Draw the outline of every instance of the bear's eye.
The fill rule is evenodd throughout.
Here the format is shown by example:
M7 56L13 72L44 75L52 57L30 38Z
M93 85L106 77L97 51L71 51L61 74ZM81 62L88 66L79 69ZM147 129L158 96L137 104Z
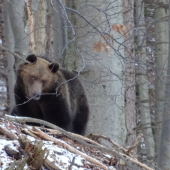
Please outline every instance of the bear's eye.
M42 81L43 86L46 82L45 80L42 80Z
M33 76L30 77L32 78L30 79L35 80L35 77Z

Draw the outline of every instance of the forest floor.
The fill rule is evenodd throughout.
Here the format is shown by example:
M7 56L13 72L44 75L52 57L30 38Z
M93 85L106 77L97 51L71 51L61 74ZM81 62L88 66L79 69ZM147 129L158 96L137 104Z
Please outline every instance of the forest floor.
M111 148L109 153L106 146L104 146L97 142L99 141L96 136L91 135L91 139L83 136L70 133L66 132L66 134L69 134L69 137L59 131L52 129L41 127L37 127L29 126L25 124L17 123L6 118L0 118L0 169L13 170L31 169L52 170L88 170L86 169L99 170L103 169L106 170L136 170L144 169L153 170L144 164L140 163L137 159L133 157L131 152L113 142L108 138L106 139L113 145L113 152ZM134 168L134 163L137 168ZM92 136L95 140L92 140Z

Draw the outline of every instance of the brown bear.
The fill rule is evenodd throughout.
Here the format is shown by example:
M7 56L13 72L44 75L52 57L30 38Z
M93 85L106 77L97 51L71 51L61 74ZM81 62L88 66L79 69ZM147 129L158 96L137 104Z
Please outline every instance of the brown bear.
M14 90L15 94L16 106L13 110L11 114L20 116L36 118L40 119L45 120L58 126L68 131L83 135L84 134L89 114L89 108L88 103L83 87L78 79L74 74L62 68L59 68L59 63L50 63L47 59L38 57L31 53L27 58L28 63L24 63L20 65L17 74L17 78Z

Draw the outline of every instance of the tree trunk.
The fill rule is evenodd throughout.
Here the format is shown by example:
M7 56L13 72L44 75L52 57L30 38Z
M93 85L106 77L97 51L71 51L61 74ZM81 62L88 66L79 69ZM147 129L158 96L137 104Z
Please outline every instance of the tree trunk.
M86 4L86 0L78 0L75 5L79 10L72 11L71 9L66 9L77 14L76 30L77 40L77 56L70 58L70 64L72 61L72 69L77 73L85 67L85 68L81 73L81 78L85 80L83 83L85 88L90 106L90 114L88 126L87 130L87 134L93 133L96 134L101 134L105 135L109 137L120 144L125 145L126 135L125 119L124 110L124 86L123 77L122 71L124 67L124 64L122 59L124 55L124 50L121 44L124 39L120 34L112 32L112 25L115 23L123 24L123 19L121 11L122 9L122 5L121 0L114 1L110 0L106 0L91 1L91 5ZM107 49L103 46L103 51L99 52L94 52L95 43L105 43L107 40L101 37L107 34L108 36L114 34L114 45L112 46L111 40L109 45L113 47L109 49L108 54L107 53ZM114 15L115 13L116 17L110 18L108 17ZM105 15L101 10L105 10ZM98 11L96 8L103 9Z
M69 70L72 71L76 70L75 63L73 62L77 56L75 39L71 25L70 26L69 28L68 26L68 47L64 61L64 67ZM76 25L77 21L76 14L70 11L67 11L69 19L72 24L72 26L77 26ZM66 1L66 6L67 6L72 9L75 10L76 10L76 8L74 0L70 0L72 1ZM74 27L75 30L76 27Z
M14 52L21 56L21 57L26 58L27 54L28 54L29 46L29 35L28 37L25 31L24 20L23 22L24 14L25 14L24 11L25 1L21 0L12 0L8 5L8 11L11 27L13 32L15 48L14 46ZM28 34L28 31L27 32ZM17 62L18 64L18 61Z
M47 4L46 0L40 0L38 6L37 12L35 20L35 28L34 26L35 30L34 34L35 40L35 51L34 49L35 54L39 56L45 53L46 43L47 40L46 31L47 17L46 19L47 11Z
M66 50L67 44L66 46L67 40L67 22L65 14L65 12L62 7L61 4L62 3L61 0L57 1L58 0L54 0L49 2L48 1L49 7L49 8L51 15L51 19L53 31L53 49L54 55L53 53L53 58L59 62L61 66L63 66L65 54L66 54Z
M165 96L164 105L164 109L162 121L162 126L160 140L159 150L158 159L158 167L162 170L170 170L170 136L170 43L169 46L169 51L167 72L166 85ZM170 15L169 17L169 28L170 26ZM169 42L170 40L170 29L169 31ZM169 11L170 9L170 1L169 3Z
M33 15L32 8L31 9L32 5L31 2L33 1L27 0L26 1L27 10L29 25L29 29L30 35L29 33L30 40L29 44L30 48L30 53L34 54L35 47L34 32L34 21L33 17L34 19Z
M157 127L155 131L155 151L157 155L158 150L160 133L161 129L162 118L163 112L164 103L165 85L167 70L166 72L167 67L168 53L168 21L167 23L168 12L163 8L159 6L157 6L155 10L155 56L156 68L155 72L156 77L155 92L155 97L156 101L155 106L155 119ZM157 1L164 4L168 3L167 2L167 0L160 0L162 1Z
M11 3L10 1L5 3L5 27L6 43L6 47L12 51L13 51L18 54L22 57L25 58L28 52L28 48L29 44L27 36L25 32L24 31L24 22L22 18L24 14L24 6L25 2L23 1L13 0ZM14 56L10 54L7 51L8 68L7 66L8 74L8 89L10 104L10 110L12 109L15 103L14 96L15 95L13 90L15 81L14 68L14 63L18 63L16 65L16 67L19 62L19 61L14 62Z
M125 107L126 125L128 134L127 139L127 145L130 146L135 142L136 138L136 130L134 130L136 126L136 109L135 105L136 101L136 90L135 86L136 82L135 77L135 62L134 43L134 0L123 0L123 10L124 16L123 14L124 21L124 25L126 28L127 33L128 31L128 36L125 37L126 43L125 54L126 60L125 79L125 102L126 100Z
M5 54L5 56L7 60L7 74L8 90L9 101L10 113L11 111L15 105L14 90L15 79L14 66L15 61L14 56L10 53L6 51ZM5 47L11 51L14 51L14 46L13 41L14 39L10 23L8 13L8 5L10 4L6 3L5 2L4 11L4 20L5 32L4 36L5 34Z
M154 158L155 154L154 149L154 142L152 130L151 125L151 121L149 103L149 93L148 88L147 69L146 49L146 36L145 38L146 32L145 27L144 8L144 4L142 0L137 0L136 3L136 22L138 30L137 35L137 46L138 66L138 75L139 95L139 103L140 115L142 123L142 128L144 136L146 146L147 158L149 159Z

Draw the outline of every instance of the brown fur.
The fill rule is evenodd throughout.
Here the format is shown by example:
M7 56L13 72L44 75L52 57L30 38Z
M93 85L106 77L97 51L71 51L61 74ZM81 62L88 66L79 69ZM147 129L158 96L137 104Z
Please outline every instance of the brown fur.
M39 90L42 93L46 93L48 88L52 85L51 84L55 83L56 79L56 75L53 73L51 71L48 67L48 66L50 63L44 59L40 58L37 58L37 62L33 63L31 63L21 66L24 68L21 68L20 74L23 80L24 85L27 98L31 98L32 97L31 93L35 90ZM36 78L35 79L33 82L32 77ZM44 80L45 83L44 86L42 85Z
M74 132L80 134L84 134L84 133L88 119L89 111L88 104L84 90L80 82L77 78L73 79L75 76L74 74L64 69L59 69L59 65L56 63L52 63L42 58L36 57L35 55L31 55L26 58L31 63L25 63L21 64L17 73L17 79L15 87L15 92L16 106L11 114L15 115L31 117L45 120L57 125L66 130ZM67 81L71 79L74 80Z

